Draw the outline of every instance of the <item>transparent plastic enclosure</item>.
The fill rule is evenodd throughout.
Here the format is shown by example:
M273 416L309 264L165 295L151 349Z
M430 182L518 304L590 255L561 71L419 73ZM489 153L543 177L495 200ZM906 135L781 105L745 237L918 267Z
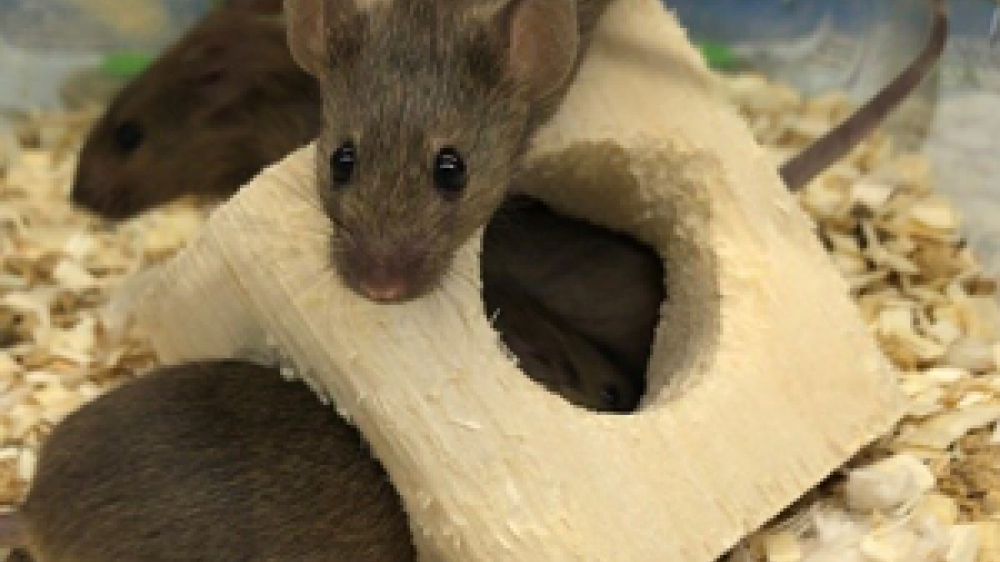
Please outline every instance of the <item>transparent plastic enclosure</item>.
M931 0L665 0L687 28L692 40L724 49L733 70L754 69L812 95L840 89L861 103L892 79L917 55L927 36L931 22ZM887 123L897 147L924 152L931 160L939 189L951 197L962 214L968 239L991 274L1000 275L1000 42L993 37L997 23L998 0L948 0L949 42L937 70Z
M212 0L0 0L0 109L10 112L54 109L101 99L101 94L112 90L132 73L132 68L156 53L179 35L211 5Z

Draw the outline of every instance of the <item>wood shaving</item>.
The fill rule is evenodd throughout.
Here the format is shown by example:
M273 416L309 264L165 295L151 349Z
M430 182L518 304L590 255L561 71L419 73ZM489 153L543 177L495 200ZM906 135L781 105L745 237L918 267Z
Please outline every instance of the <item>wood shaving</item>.
M76 155L83 134L96 117L93 112L35 115L9 130L0 130L0 259L0 504L11 505L21 498L32 475L39 445L54 425L79 406L156 363L148 344L126 331L112 334L109 328L118 320L106 305L122 281L181 247L200 224L202 213L182 206L161 210L117 228L70 206L68 196Z
M879 132L807 186L799 195L831 257L848 282L863 315L887 356L899 370L899 384L911 400L909 411L893 433L874 443L833 477L841 480L747 539L727 556L733 562L767 561L962 562L1000 562L1000 437L1000 351L1000 321L995 279L987 277L961 236L961 218L953 204L934 190L930 165L921 155L896 152L888 136ZM853 109L845 95L824 96L821 101L800 99L759 77L727 79L730 94L760 142L783 157L824 132ZM827 119L823 128L815 127L817 114ZM795 532L789 536L788 521L795 521Z
M882 438L766 528L746 539L726 557L733 562L937 562L1000 562L1000 319L995 280L987 277L960 235L961 217L950 202L934 190L930 165L921 155L895 152L889 136L879 131L798 195L881 347L899 371L899 385L911 399L909 413L893 433ZM181 205L159 210L116 228L71 208L66 199L77 150L93 114L36 115L18 129L0 133L0 379L0 506L17 504L31 478L38 448L53 425L82 404L157 363L147 343L133 333L123 313L128 296L119 290L122 282L177 251L196 232L205 212ZM754 74L725 77L723 84L758 140L772 150L777 164L819 136L854 109L845 95L836 93L810 99Z

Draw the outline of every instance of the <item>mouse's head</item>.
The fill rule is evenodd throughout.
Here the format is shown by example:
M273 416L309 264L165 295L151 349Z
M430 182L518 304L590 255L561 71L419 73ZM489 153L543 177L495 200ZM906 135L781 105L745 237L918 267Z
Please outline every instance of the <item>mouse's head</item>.
M448 268L456 249L486 222L503 198L540 105L560 91L575 63L578 41L575 0L517 0L486 2L479 0L288 0L289 42L296 61L318 79L323 96L323 126L317 147L318 184L324 207L335 227L331 257L348 286L374 301L389 302L409 300L433 288Z
M319 129L315 124L304 133L297 105L307 104L314 120L319 113L316 82L293 62L288 51L283 24L277 18L261 16L246 10L219 10L206 18L169 49L117 95L84 141L72 186L71 199L76 204L109 219L123 219L187 195L219 200L233 193L263 167L297 147Z

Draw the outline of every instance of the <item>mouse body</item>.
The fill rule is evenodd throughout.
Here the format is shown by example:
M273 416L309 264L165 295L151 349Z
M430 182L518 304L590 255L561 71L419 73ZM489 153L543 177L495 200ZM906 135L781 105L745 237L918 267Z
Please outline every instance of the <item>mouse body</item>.
M589 338L528 294L509 284L497 284L484 293L488 314L506 347L515 357L520 370L552 392L561 396L572 404L598 411L621 413L629 413L637 408L645 391L645 371L633 372L627 369L596 342Z
M64 418L43 445L36 474L18 514L26 548L19 556L41 562L138 562L257 561L292 560L307 562L355 560L397 562L415 560L408 520L399 497L379 463L370 454L359 432L299 382L286 382L275 369L234 361L214 361L161 368L104 394Z
M315 138L319 115L319 92L315 82L297 68L288 51L283 20L268 2L243 0L214 9L119 92L89 132L82 146L71 189L71 199L76 205L109 219L126 219L151 208L187 196L213 200L224 199L268 165Z
M635 381L644 381L648 359L659 320L660 307L668 296L663 262L653 250L630 237L584 221L559 215L542 203L527 196L513 195L505 201L488 225L484 233L482 260L483 295L488 314L498 306L496 301L508 291L518 291L579 336L590 341ZM516 335L525 328L515 325L500 332Z

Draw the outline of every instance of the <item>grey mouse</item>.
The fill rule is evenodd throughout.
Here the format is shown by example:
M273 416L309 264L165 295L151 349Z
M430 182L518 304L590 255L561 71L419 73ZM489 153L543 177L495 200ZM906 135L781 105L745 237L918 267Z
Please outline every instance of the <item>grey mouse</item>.
M337 228L331 238L331 257L350 288L375 301L389 303L412 299L434 288L449 265L457 248L486 223L504 199L521 162L527 140L558 108L609 0L426 0L419 2L356 0L286 0L289 44L294 60L318 80L322 96L322 123L315 166L324 210ZM783 168L782 175L794 190L848 151L917 85L935 58L937 39L944 31L937 26L925 56L845 125Z

